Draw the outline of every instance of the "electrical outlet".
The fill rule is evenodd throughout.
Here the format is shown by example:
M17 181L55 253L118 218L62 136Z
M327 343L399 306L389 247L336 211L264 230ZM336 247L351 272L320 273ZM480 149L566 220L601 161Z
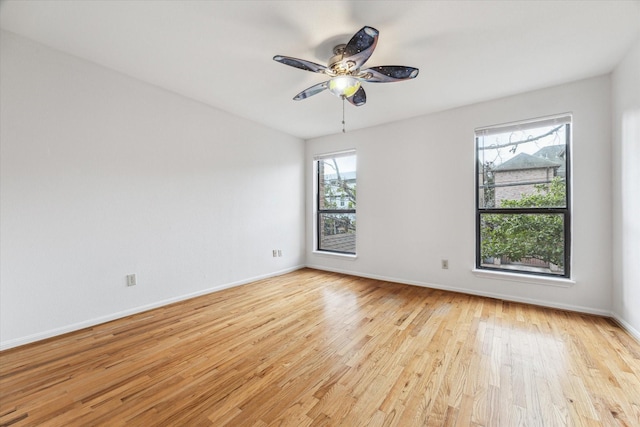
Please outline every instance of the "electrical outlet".
M278 257L282 257L282 250L278 249Z
M273 249L272 251L272 255L273 257L277 257L278 255L278 253L276 249Z
M449 266L448 261L447 259L442 259L441 262L441 268L444 269L448 269Z
M135 274L130 274L126 276L127 287L128 286L135 286L137 283Z

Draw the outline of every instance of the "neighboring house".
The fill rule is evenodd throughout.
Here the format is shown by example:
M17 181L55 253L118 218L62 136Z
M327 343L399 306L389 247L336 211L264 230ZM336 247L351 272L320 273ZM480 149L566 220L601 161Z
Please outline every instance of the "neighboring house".
M328 175L325 175L325 185L329 183L329 188L325 197L325 201L329 206L333 206L339 209L344 208L354 208L355 203L349 197L340 187L337 174L332 174ZM356 188L356 172L345 172L340 174L341 179L345 182L348 187L352 189Z
M535 194L537 185L550 183L556 177L566 178L566 163L565 159L566 151L565 145L555 145L542 148L533 154L520 153L492 170L494 182L494 199L496 207L500 207L503 200L520 200L524 195ZM511 261L508 257L504 256L500 259L492 259L488 262L495 264L501 264L505 269L510 264L517 264L519 270L528 269L532 271L539 271L543 269L547 271L557 271L557 266L533 257L526 257L516 262Z
M565 150L565 145L555 145L543 148L532 155L521 153L493 169L496 207L500 207L502 200L519 200L523 195L534 194L536 185L549 183L556 176L564 177L566 173L566 164L564 160Z

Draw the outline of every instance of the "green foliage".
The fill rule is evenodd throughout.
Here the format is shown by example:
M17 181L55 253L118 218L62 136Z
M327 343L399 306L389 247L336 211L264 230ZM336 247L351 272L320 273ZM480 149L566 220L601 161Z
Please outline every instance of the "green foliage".
M528 256L552 263L562 268L564 264L564 228L562 215L556 214L515 214L485 214L481 216L481 252L483 258L506 256L513 261L519 261ZM501 206L505 208L554 207L564 207L566 198L566 191L565 182L557 176L549 185L535 185L536 193L529 195L524 195L520 200L503 200Z
M356 222L353 214L322 214L322 235L326 236L338 234L355 233L356 226Z

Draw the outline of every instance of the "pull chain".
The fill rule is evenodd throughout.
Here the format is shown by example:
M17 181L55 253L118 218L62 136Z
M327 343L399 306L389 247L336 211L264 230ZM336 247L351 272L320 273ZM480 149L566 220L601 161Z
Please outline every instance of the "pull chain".
M346 133L345 126L345 97L343 94L342 99L342 132L345 133Z

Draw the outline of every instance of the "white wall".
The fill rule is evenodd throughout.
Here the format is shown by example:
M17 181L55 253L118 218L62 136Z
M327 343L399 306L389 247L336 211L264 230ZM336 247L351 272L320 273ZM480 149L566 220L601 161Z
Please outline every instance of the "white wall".
M640 339L640 123L640 39L612 74L613 114L613 264L613 315Z
M302 141L2 31L0 54L0 256L0 348L7 348L174 301L308 265L312 267L603 314L611 312L631 330L640 331L640 219L640 171L639 47L638 43L611 77L604 76L364 130L310 140L304 146ZM566 287L476 276L471 272L474 263L473 130L477 127L566 112L574 114L573 173L574 180L573 273L575 284ZM354 260L312 253L312 156L349 147L358 149L358 257ZM125 287L125 274L137 273L139 285ZM271 258L271 249L283 249L283 258ZM440 258L449 258L449 270L440 270ZM611 126L611 98L613 102L613 130Z
M610 80L608 75L368 129L307 141L307 189L312 187L311 163L315 154L355 147L358 156L357 255L355 260L313 253L312 233L307 232L307 265L318 268L435 287L608 315L611 308L611 288L612 266ZM575 284L568 286L521 282L509 279L473 275L475 242L474 203L474 128L568 112L573 113L573 253L572 274ZM307 193L307 229L312 230L313 194ZM449 259L449 270L440 269L440 258Z
M304 266L304 145L301 140L211 108L80 59L50 49L2 31L0 71L1 211L0 346L7 348L110 319L175 300ZM138 286L125 287L125 275L137 273ZM283 258L272 258L271 249L282 249Z

